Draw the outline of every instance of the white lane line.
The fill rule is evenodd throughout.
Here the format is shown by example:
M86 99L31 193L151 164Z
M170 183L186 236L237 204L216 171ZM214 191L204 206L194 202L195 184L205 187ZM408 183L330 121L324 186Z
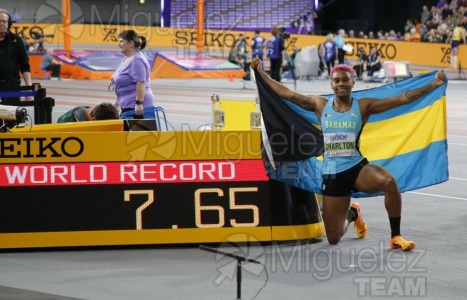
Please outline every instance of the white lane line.
M462 178L450 177L449 176L450 181L451 179L454 180L467 181L467 179Z
M467 144L455 143L449 143L448 141L448 145L464 146L467 146Z
M443 198L459 200L463 201L467 201L467 198L454 197L442 195L434 194L425 193L415 192L406 192L408 193L420 195L434 197Z

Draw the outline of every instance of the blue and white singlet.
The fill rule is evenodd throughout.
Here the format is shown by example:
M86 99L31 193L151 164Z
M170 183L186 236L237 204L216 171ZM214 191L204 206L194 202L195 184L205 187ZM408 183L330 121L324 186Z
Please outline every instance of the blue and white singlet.
M334 174L342 172L354 166L364 159L359 150L359 141L362 130L362 119L357 98L352 98L352 105L350 110L346 112L338 112L333 109L333 105L334 99L329 100L324 109L321 118L321 123L324 140L324 161L323 174Z

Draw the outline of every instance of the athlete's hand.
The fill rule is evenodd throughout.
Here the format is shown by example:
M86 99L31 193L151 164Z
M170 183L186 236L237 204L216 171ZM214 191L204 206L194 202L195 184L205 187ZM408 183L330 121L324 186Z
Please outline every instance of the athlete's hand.
M443 69L442 69L438 71L435 77L435 82L434 82L437 86L441 86L441 85L445 84L446 80L446 75Z
M255 70L262 71L262 63L258 56L257 56L255 57L254 57L250 65L250 69L251 68Z

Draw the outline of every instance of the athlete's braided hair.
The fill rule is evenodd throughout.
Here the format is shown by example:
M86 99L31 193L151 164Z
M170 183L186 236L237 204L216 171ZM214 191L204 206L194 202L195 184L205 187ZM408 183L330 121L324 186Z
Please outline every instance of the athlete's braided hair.
M335 72L342 70L348 72L354 77L356 76L356 74L355 70L351 67L347 65L343 64L339 64L337 65L331 69L330 74L331 78Z

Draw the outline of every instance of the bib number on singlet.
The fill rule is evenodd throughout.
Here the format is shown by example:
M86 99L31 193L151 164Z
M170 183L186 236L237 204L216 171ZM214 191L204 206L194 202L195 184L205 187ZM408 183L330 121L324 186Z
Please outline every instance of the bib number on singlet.
M324 156L331 157L353 156L355 152L356 148L356 144L355 133L333 133L331 134L324 134L324 145L325 147Z

